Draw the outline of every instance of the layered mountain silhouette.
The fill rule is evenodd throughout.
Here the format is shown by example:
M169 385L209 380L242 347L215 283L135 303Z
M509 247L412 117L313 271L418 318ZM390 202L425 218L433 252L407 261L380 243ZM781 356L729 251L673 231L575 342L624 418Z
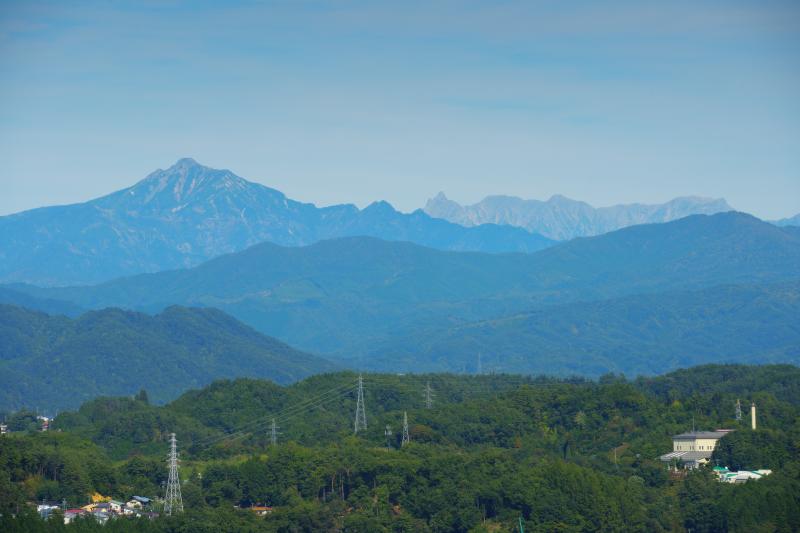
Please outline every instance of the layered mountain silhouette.
M520 227L556 240L567 240L577 237L594 236L637 224L667 222L695 214L712 214L733 210L724 199L715 199L695 197L680 197L663 204L648 205L644 204L631 204L597 208L583 202L556 195L546 201L528 200L510 196L488 196L476 204L464 206L446 197L441 191L437 196L427 201L424 211L431 216L469 227L487 223Z
M408 214L400 213L383 201L361 210L351 204L321 208L289 199L279 191L245 180L229 171L207 168L190 159L182 159L166 170L157 170L130 188L81 204L40 208L0 218L0 281L55 285L93 283L127 275L193 266L223 254L242 250L254 244L267 241L286 246L307 245L324 239L360 235L413 242L440 249L497 252L513 251L532 252L550 245L550 240L522 229L505 226L487 225L469 228L431 217L421 211Z
M89 312L76 319L48 315L9 305L0 305L0 409L13 409L25 406L49 410L72 408L99 395L131 395L145 387L153 401L161 402L175 398L186 389L201 387L218 378L244 376L264 378L286 384L313 374L335 370L337 366L319 357L298 351L281 342L257 332L218 310L170 307L155 316L116 309Z
M725 284L759 284L785 282L800 278L800 227L778 227L742 213L728 212L710 216L696 215L668 223L634 226L596 237L576 239L533 254L448 253L412 244L359 237L323 241L307 247L288 248L264 242L244 251L219 257L194 268L125 278L90 287L42 288L15 286L12 290L50 301L65 301L84 308L116 306L155 312L172 304L217 307L255 328L299 348L343 359L373 354L376 346L396 346L410 356L427 357L420 341L457 326L560 305L674 291L699 290ZM574 352L576 365L581 353Z

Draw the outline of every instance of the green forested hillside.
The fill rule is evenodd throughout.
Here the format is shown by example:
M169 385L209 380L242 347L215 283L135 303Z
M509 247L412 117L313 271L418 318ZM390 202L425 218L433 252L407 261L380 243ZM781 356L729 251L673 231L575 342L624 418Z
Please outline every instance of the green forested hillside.
M597 382L511 376L395 375L364 374L368 430L353 436L356 374L345 373L316 376L284 388L259 380L220 381L159 408L139 399L99 399L55 420L62 433L11 436L0 440L0 464L5 471L3 510L15 509L28 499L65 497L79 504L92 489L121 498L136 494L158 494L167 472L163 460L168 432L176 431L181 448L185 515L151 522L110 523L107 530L166 531L514 531L521 517L527 531L793 531L800 528L800 371L797 367L707 366L634 382L610 375ZM742 485L720 484L705 470L671 480L656 456L672 449L670 436L693 426L704 429L726 427L736 430L714 458L735 468L772 468L773 475ZM735 399L758 403L760 428L755 432L733 418ZM231 506L272 505L275 512L261 519ZM400 446L402 413L408 413L411 444ZM269 428L273 417L281 429L277 445L270 445ZM2 524L12 532L35 519L22 518ZM434 403L427 409L422 391L430 383Z
M758 364L781 362L800 364L800 280L781 284L720 286L697 291L677 291L638 295L615 299L550 306L546 308L424 333L389 343L379 343L365 356L351 365L379 370L454 371L476 372L479 354L484 371L545 373L565 375L576 374L596 376L609 372L622 373L631 376L656 374L699 364L731 362Z
M376 346L402 349L415 360L428 358L423 345L408 341L427 340L432 334L465 324L544 309L550 305L618 298L635 294L707 288L724 284L758 284L796 280L800 274L800 235L791 228L779 228L742 213L729 212L710 216L692 216L674 222L631 227L601 236L574 240L531 255L442 252L410 244L366 238L338 239L300 248L287 248L265 243L236 254L220 257L194 268L126 278L96 286L49 289L23 288L36 296L70 301L85 307L118 306L155 311L172 304L218 307L255 328L299 348L325 355L351 358L375 353ZM571 363L579 366L582 355L571 355ZM635 320L637 308L622 311Z
M0 409L27 407L50 412L76 406L96 396L133 394L143 388L147 389L153 401L162 402L172 399L188 388L202 386L221 377L251 376L269 378L279 383L288 383L315 373L332 370L334 365L320 358L295 350L279 341L265 336L217 310L171 307L156 316L116 309L89 312L74 320L63 316L51 316L14 306L0 305Z

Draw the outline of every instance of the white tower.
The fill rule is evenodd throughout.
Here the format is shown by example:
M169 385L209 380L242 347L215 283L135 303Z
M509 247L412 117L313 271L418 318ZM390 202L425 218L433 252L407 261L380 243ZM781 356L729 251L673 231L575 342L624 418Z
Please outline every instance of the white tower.
M178 464L179 462L177 450L175 434L173 432L170 437L170 452L168 457L169 473L166 490L164 512L166 515L170 515L183 512L183 506L181 492L180 481L178 473Z
M756 409L755 402L751 403L751 424L752 430L756 430L757 428Z
M410 437L409 432L407 412L404 411L403 423L402 436L401 447L405 445L410 442Z
M363 391L363 378L359 373L357 396L357 403L354 424L354 433L356 434L361 430L367 430L367 424L365 412L365 405Z
M273 447L277 444L278 433L278 426L276 425L276 421L274 417L271 422L270 438L270 442Z
M425 388L424 392L425 400L425 405L426 409L431 409L433 404L433 398L434 394L429 381L428 381Z

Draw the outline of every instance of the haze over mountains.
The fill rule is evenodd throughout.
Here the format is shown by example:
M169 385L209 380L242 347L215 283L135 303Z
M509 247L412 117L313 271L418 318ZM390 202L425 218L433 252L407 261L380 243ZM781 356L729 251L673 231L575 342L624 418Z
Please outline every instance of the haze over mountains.
M336 369L336 365L318 357L298 351L281 342L263 335L215 309L194 309L172 306L155 316L116 309L89 312L74 320L61 316L52 316L9 305L0 305L0 410L35 406L48 412L66 408L75 408L85 401L100 395L132 395L144 387L155 402L171 400L187 389L201 387L218 378L243 376L267 378L277 383L287 384L311 375Z
M451 222L418 211L404 215L382 201L361 210L350 204L320 208L288 199L279 192L185 158L166 170L158 170L132 187L83 204L43 208L0 219L0 302L11 305L0 314L0 362L8 404L22 405L36 390L46 402L68 393L69 382L89 395L129 393L141 382L160 400L217 377L244 375L286 380L340 366L386 371L477 371L479 353L486 371L596 375L611 371L635 375L712 362L800 363L800 331L797 324L800 271L800 228L788 222L782 227L733 210L722 200L683 198L658 206L633 205L599 209L559 197L539 203L496 197L465 209L439 195L426 209L450 209ZM559 238L603 232L558 243L510 223L532 223L538 230ZM125 382L125 364L146 375ZM488 215L500 224L475 224ZM159 380L146 373L156 367Z
M724 199L715 199L696 197L681 197L662 204L649 205L633 204L596 208L584 202L570 199L560 195L553 196L548 201L526 200L511 196L488 196L476 204L464 206L448 198L441 192L428 201L423 210L431 216L443 219L469 227L487 223L519 227L555 240L567 240L577 237L594 236L637 224L667 222L695 214L712 214L734 210Z
M469 228L430 217L421 211L403 215L385 202L377 202L362 210L350 204L321 208L289 199L279 191L243 179L226 170L210 169L190 159L182 159L166 170L158 170L131 187L85 203L36 209L0 218L0 282L25 282L43 285L57 285L93 283L127 275L192 266L223 254L242 250L251 245L266 241L287 246L307 245L324 239L365 234L389 240L403 240L445 250L514 251L532 252L550 245L550 240L518 228L491 225Z
M429 367L433 360L437 370L464 371L464 356L471 364L475 356L458 343L460 355L450 348L430 351L433 339L458 337L462 328L484 320L507 322L509 317L535 312L560 316L562 330L569 330L568 324L585 331L586 316L602 317L610 331L622 332L633 323L625 318L661 300L678 332L679 302L708 315L707 325L726 308L704 308L702 296L673 294L677 291L709 289L722 284L750 285L789 282L800 279L800 228L773 226L744 213L728 212L711 216L697 215L664 224L634 226L597 237L578 239L532 254L448 253L411 244L363 237L323 241L307 247L283 247L266 242L234 254L225 255L194 268L128 277L91 287L39 288L18 285L13 289L34 297L67 301L84 308L116 306L154 312L173 304L218 307L260 331L297 347L329 357L388 370ZM503 345L502 336L524 338L528 344L507 354L499 349L493 356L508 359L495 365L507 371L542 370L596 374L610 370L634 373L660 366L649 363L653 350L636 351L632 338L642 336L641 346L648 344L647 320L641 320L641 327L592 345L589 341L577 348L565 337L549 367L545 356L555 344L549 337L537 338L523 320L521 333L499 333L496 345ZM670 356L663 352L663 370L679 367L682 360L692 358L694 364L747 355L749 363L774 356L784 362L797 361L797 353L784 349L797 339L783 321L769 322L775 343L758 352L745 343L736 344L725 356L703 344L675 343ZM552 306L578 305L636 295L648 295L643 299L591 305L583 311ZM774 292L755 287L747 290L766 291L775 302L796 299L796 290ZM754 315L733 313L728 327L740 327ZM363 363L384 354L401 352L396 361ZM784 308L786 320L795 316L792 304L783 301ZM746 302L734 290L730 302ZM716 335L726 335L724 327Z
M428 332L422 336L378 344L358 361L359 367L414 372L447 370L473 373L478 371L478 356L484 372L512 372L594 376L609 372L637 375L657 374L710 362L765 364L775 361L799 363L800 356L800 281L763 285L726 285L691 291L668 291L595 301L562 304Z

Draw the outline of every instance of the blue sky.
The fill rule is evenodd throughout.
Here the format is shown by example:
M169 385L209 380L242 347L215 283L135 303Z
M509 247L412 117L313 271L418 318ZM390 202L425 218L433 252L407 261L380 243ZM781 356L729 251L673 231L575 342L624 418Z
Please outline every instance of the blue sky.
M660 202L682 194L724 197L736 208L770 219L800 213L800 2L751 1L631 2L300 2L0 2L0 215L47 204L81 201L124 187L185 155L281 190L291 197L323 205L351 202L361 205L383 198L403 210L414 210L441 189L460 202L473 202L490 193L545 199L557 193L599 205L633 202Z

